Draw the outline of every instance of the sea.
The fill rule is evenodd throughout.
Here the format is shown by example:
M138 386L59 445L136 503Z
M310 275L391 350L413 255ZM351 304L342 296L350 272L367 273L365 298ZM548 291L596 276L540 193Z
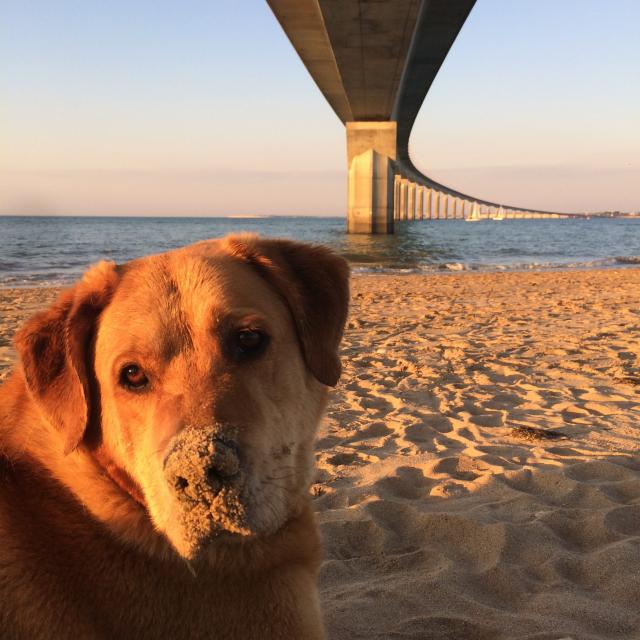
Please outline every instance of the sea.
M354 274L374 273L444 273L496 271L592 269L640 266L640 218L478 221L470 223L460 220L440 220L397 223L394 236L347 235L345 218L327 217L64 217L48 217L0 216L0 288L50 286L59 286L75 281L87 267L104 258L120 263L139 256L164 251L200 240L242 231L327 245L349 260Z

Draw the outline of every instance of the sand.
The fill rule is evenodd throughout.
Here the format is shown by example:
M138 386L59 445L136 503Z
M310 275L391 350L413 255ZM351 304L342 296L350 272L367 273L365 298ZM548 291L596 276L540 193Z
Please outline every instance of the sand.
M31 288L29 289L0 289L0 382L6 376L10 367L15 360L16 355L12 343L13 335L22 323L29 317L54 299L57 293L56 289L40 288Z
M352 308L343 348L344 375L333 396L317 445L318 477L312 493L327 552L319 580L329 639L562 639L640 638L640 269L602 271L424 276L361 276L354 278ZM6 342L25 309L51 297L51 292L1 292L0 297L0 370L13 357Z

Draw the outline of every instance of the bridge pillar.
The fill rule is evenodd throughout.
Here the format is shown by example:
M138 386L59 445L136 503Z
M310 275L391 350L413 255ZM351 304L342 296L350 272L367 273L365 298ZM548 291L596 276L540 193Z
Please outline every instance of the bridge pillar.
M394 220L399 220L400 210L400 193L401 177L398 173L394 177L394 214L393 216Z
M347 152L347 159L349 170L348 202L349 206L347 227L349 233L378 233L389 234L393 233L393 220L395 216L395 186L393 166L397 152L397 122L346 122ZM402 206L397 209L402 213Z
M402 178L400 185L400 220L409 220L409 182L408 178Z
M416 212L416 219L423 220L424 214L424 200L425 186L418 186L417 189Z
M425 215L425 219L432 219L433 215L432 214L432 208L433 190L429 188L426 188L426 192Z
M406 180L401 177L398 186L398 220L407 220L407 193Z
M393 233L394 197L394 174L391 160L371 149L351 158L349 169L347 229L349 233Z
M407 220L415 220L416 200L416 187L417 185L413 182L408 182L408 192L407 203L408 209Z

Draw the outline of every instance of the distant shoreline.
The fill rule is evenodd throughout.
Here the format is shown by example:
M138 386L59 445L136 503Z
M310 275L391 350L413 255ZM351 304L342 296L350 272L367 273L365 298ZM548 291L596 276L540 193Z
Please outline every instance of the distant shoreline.
M168 215L158 214L144 214L128 215L116 214L112 215L98 214L93 215L89 214L85 215L79 214L61 214L48 213L44 214L0 214L0 218L37 218L78 219L88 220L95 219L163 219L180 220L203 219L265 219L280 218L339 219L344 219L346 228L346 218L342 215L311 215L289 214L229 214L225 215L213 214Z
M608 273L618 271L622 272L640 269L640 262L626 265L619 264L608 266L586 267L570 267L566 268L558 267L541 268L460 270L435 269L431 271L422 272L408 271L362 271L352 267L351 272L351 277L360 279L367 278L381 279L386 278L422 278L429 279L441 277L451 278L466 277L498 276L502 275L551 274L591 273L604 272ZM80 274L77 279L59 283L44 282L40 283L13 285L0 285L0 305L4 294L36 291L43 292L58 292L73 285L80 278Z

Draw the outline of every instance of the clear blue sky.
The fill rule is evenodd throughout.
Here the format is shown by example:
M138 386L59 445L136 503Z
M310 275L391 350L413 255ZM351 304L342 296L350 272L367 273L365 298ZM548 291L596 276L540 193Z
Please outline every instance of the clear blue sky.
M0 213L215 215L254 213L344 215L346 203L345 131L309 76L263 0L0 0ZM639 0L478 0L418 115L411 141L413 162L432 177L477 196L537 208L563 210L640 209L640 48L638 35L640 4Z

